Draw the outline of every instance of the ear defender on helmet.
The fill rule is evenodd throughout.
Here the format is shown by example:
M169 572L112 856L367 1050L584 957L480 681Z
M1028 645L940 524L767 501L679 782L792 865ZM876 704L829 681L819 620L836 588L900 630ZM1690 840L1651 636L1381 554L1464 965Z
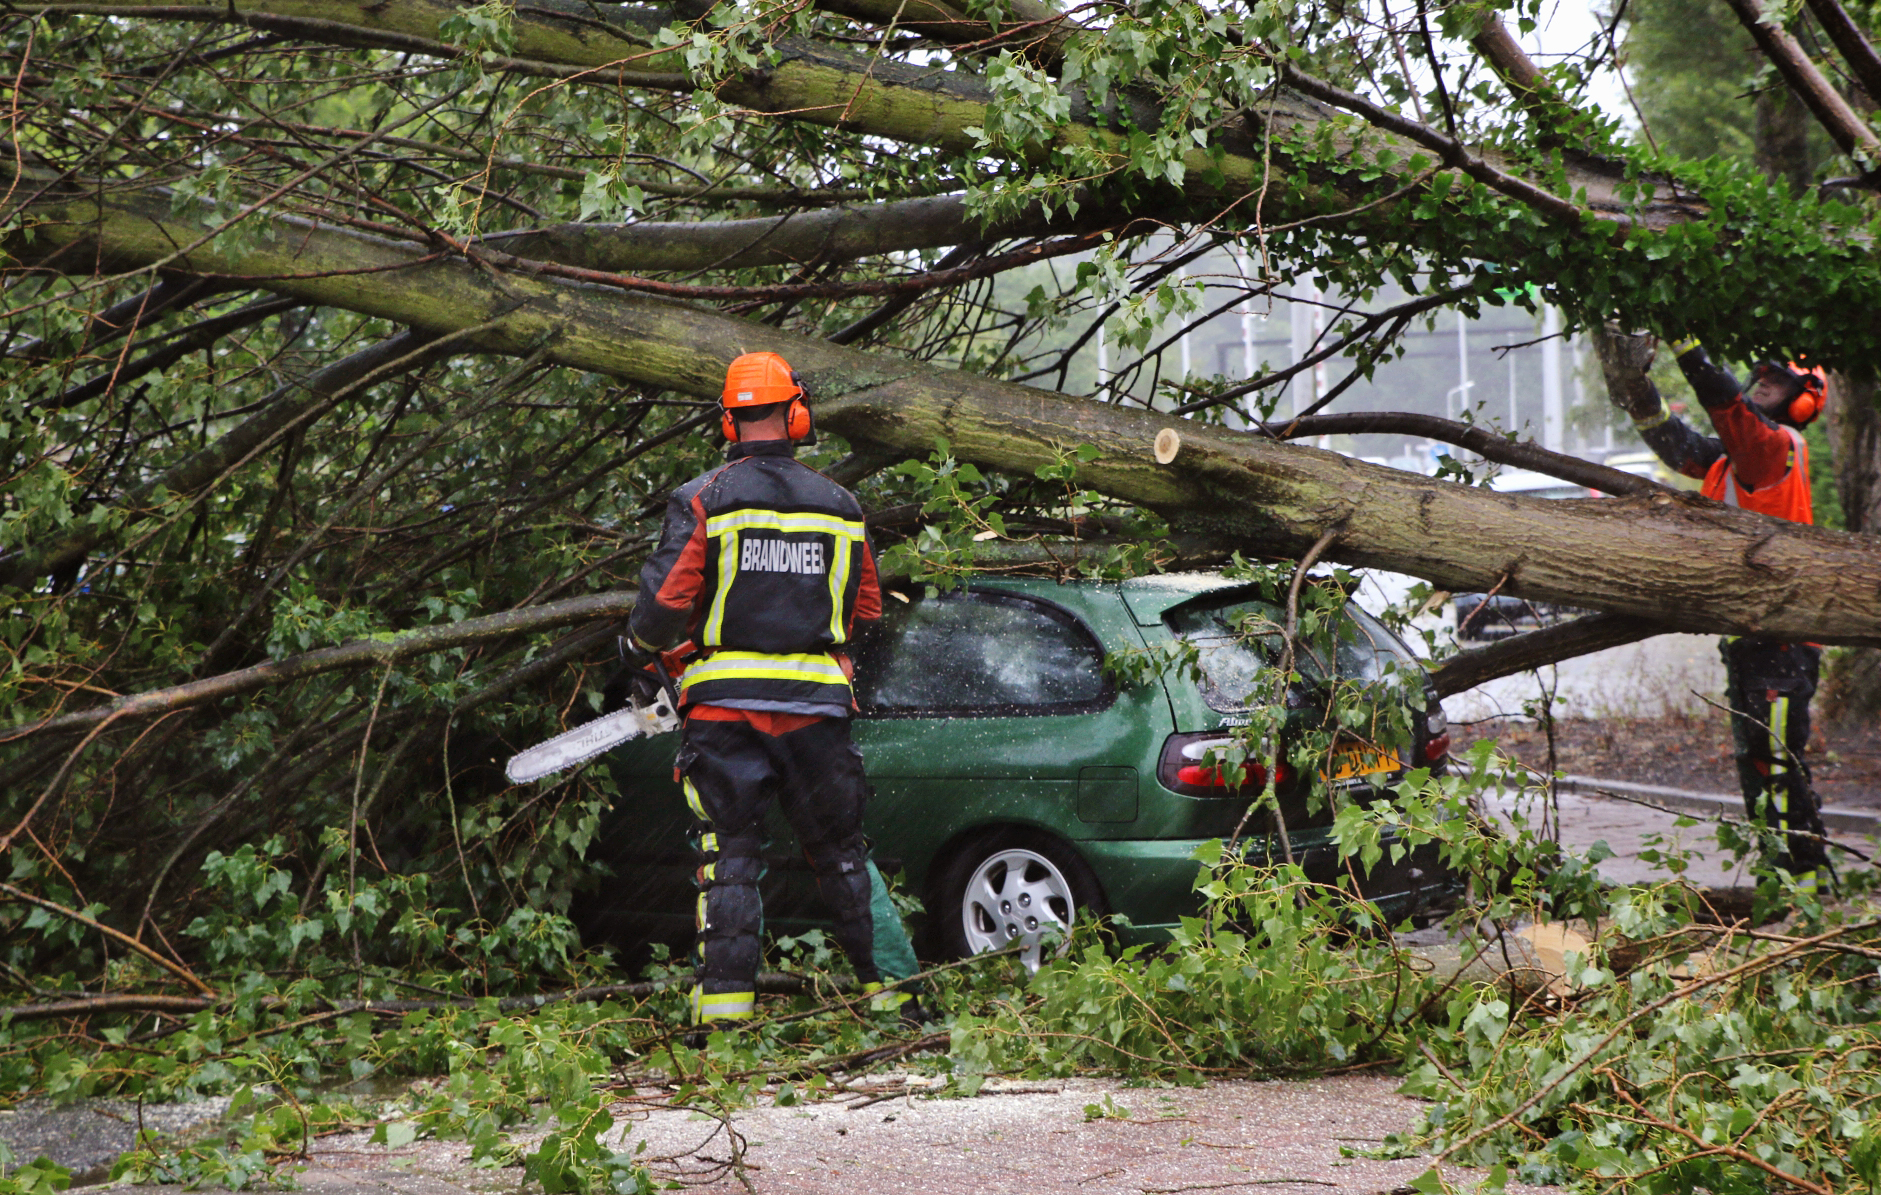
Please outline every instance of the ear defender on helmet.
M814 430L813 418L810 409L803 400L807 392L803 386L799 374L793 370L790 375L791 381L797 388L797 395L790 402L787 414L787 436L792 442L801 441L813 436Z
M1799 426L1805 426L1822 412L1826 403L1826 373L1819 367L1812 367L1802 362L1791 362L1790 368L1798 377L1804 389L1788 404L1787 413L1789 418Z

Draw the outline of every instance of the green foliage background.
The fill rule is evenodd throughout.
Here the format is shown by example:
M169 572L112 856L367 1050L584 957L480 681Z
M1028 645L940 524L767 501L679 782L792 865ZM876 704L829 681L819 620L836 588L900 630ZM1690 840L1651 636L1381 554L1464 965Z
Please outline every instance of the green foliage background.
M1064 384L1095 317L1139 351L1201 312L1202 289L1174 277L1170 246L1244 249L1253 278L1243 302L1309 277L1354 297L1442 295L1465 310L1544 297L1573 316L1698 335L1734 359L1805 348L1827 363L1872 372L1881 295L1873 204L1859 191L1793 194L1748 160L1744 92L1768 81L1730 66L1719 16L1653 0L1631 26L1660 155L1574 105L1584 82L1575 63L1548 68L1563 103L1522 109L1461 46L1490 10L1522 29L1538 3L1445 8L1431 38L1381 6L1146 2L1100 6L1061 51L940 36L796 4L727 4L603 31L652 83L547 73L513 58L524 8L458 8L418 51L121 13L7 11L0 20L8 102L0 422L0 593L0 728L354 641L631 585L670 488L718 458L710 411L678 389L621 385L556 364L554 334L500 357L444 351L350 389L183 487L175 470L298 400L328 368L399 333L342 302L280 302L264 277L189 278L76 240L38 203L74 178L89 195L145 199L227 247L307 219L484 265L499 234L633 221L682 226L956 194L977 218L1122 212L1161 221L1012 280L991 272L884 300L877 288L1058 235L1042 224L1009 239L746 267L706 250L657 281L736 288L688 301L786 330L1000 377ZM531 790L501 780L504 756L587 715L614 654L605 626L553 638L496 638L389 668L334 673L79 736L5 733L0 745L0 983L15 1004L211 989L200 1011L5 1023L0 1083L9 1096L278 1089L233 1148L132 1155L126 1172L242 1183L266 1178L309 1129L363 1115L318 1093L334 1077L445 1075L434 1096L412 1095L404 1130L459 1136L553 1191L641 1188L645 1173L601 1147L608 1084L626 1068L723 1109L793 1066L827 1077L855 1052L906 1039L897 1026L843 1015L772 1021L748 1038L687 1050L670 990L522 1015L498 999L615 978L612 961L584 954L566 914L581 890L606 883L582 862L611 793L600 769ZM1570 1011L1464 983L1442 990L1378 936L1381 915L1284 870L1206 870L1201 914L1166 953L1118 958L1087 944L1031 978L994 965L934 979L959 1091L994 1069L1171 1075L1304 1073L1353 1061L1403 1060L1437 1104L1428 1139L1551 1177L1745 1191L1783 1172L1873 1184L1877 1136L1867 1119L1873 941L1866 915L1804 903L1789 938L1834 934L1834 948L1730 938L1769 959L1714 994L1679 971L1712 942L1686 892L1596 893L1585 860L1481 833L1462 783L1417 776L1392 807L1340 812L1357 864L1375 862L1378 824L1412 821L1479 881L1461 925L1544 914L1617 920L1647 962L1593 961ZM1158 566L1168 519L1103 503L1078 482L1078 446L1032 477L992 477L942 451L925 462L852 461L833 439L812 460L855 470L897 566L945 585L960 579L975 534L1021 543L1093 521L1124 541L1093 564L1104 575ZM1632 230L1536 208L1349 114L1290 129L1265 123L1283 69L1317 73L1480 148L1550 193L1573 198L1581 154L1616 163L1635 213L1676 191L1701 209L1662 230ZM896 70L966 81L985 102L960 143L787 118L726 97L809 53L792 36ZM1355 317L1333 322L1360 365L1396 352L1403 322L1360 333ZM555 1125L541 1148L514 1159L500 1132L542 1111ZM1273 410L1258 388L1199 417L1249 421ZM1231 154L1268 172L1239 193L1224 189ZM1570 1075L1534 1104L1513 1093L1534 1073ZM396 1017L359 1009L416 994L434 1004ZM1222 395L1239 379L1214 378L1156 402ZM19 565L77 540L85 547L57 568ZM200 284L127 337L126 320ZM9 1180L37 1193L58 1179L40 1167ZM1824 153L1816 177L1859 173ZM397 281L338 272L361 290Z

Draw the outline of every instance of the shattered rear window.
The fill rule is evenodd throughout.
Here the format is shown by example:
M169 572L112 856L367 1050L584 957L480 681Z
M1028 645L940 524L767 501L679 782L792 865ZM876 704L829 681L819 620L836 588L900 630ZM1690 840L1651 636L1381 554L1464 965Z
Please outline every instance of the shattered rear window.
M884 619L857 642L856 696L859 707L870 714L955 713L1054 713L1088 708L1107 701L1112 692L1102 673L1102 650L1088 632L1066 613L1048 605L1006 595L972 592L885 604Z
M1219 711L1235 711L1278 698L1276 669L1283 655L1285 614L1279 606L1266 600L1228 597L1218 604L1189 603L1165 614L1165 621L1172 631L1197 649L1201 692L1208 706ZM1373 683L1384 679L1396 665L1415 663L1415 657L1384 627L1358 607L1348 604L1330 670L1321 652L1302 642L1295 664L1302 677L1310 681L1324 681L1330 672L1346 682Z

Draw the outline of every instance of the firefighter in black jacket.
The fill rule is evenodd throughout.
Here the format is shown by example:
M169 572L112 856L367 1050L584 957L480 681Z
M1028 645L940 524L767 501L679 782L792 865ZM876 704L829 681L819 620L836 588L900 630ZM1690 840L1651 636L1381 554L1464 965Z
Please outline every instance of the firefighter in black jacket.
M834 914L836 936L877 1007L901 1007L905 993L880 991L880 983L914 974L914 954L869 854L861 823L870 788L847 722L853 707L847 649L856 622L880 618L881 596L860 505L845 488L793 458L796 444L811 433L811 418L798 377L781 355L762 352L740 356L728 368L722 403L728 462L682 485L671 497L659 544L643 568L630 630L640 647L659 652L689 639L698 651L681 676L678 699L686 719L676 769L691 809L700 819L699 979L691 997L695 1024L750 1017L761 954L762 822L771 800L778 800L818 877L819 890Z

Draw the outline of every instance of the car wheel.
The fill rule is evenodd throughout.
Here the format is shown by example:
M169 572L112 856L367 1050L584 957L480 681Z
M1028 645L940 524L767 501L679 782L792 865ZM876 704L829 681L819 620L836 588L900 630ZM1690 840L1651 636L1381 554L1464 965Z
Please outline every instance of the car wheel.
M962 957L1021 944L1019 957L1030 972L1039 969L1048 937L1064 938L1079 915L1102 916L1105 911L1101 890L1088 865L1068 846L1045 835L1020 831L1004 831L974 839L953 854L942 872L933 909L938 916L941 943L953 957Z

